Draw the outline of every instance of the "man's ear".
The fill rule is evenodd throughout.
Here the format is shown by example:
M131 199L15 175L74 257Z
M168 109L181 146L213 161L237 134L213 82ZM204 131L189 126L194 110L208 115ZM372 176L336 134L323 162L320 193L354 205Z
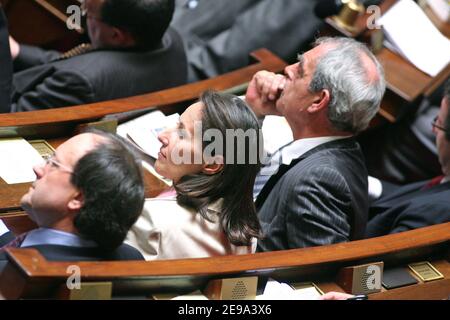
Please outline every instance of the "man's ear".
M321 89L315 96L313 102L306 110L310 113L315 113L327 107L330 101L331 97L330 93L328 89Z
M208 175L213 175L218 173L223 170L224 165L224 161L223 156L214 156L214 158L209 161L205 164L203 165L202 172Z
M112 39L115 44L115 45L125 47L131 46L135 45L135 42L133 36L127 31L114 27L112 27Z
M80 191L78 191L74 198L69 201L68 206L69 210L73 211L77 211L81 209L83 207L84 203L84 196L82 192Z

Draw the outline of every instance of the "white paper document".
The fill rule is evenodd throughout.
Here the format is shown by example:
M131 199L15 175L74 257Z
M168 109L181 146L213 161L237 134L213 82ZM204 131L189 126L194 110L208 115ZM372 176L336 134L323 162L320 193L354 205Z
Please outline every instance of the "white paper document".
M37 151L25 140L21 138L13 138L11 139L0 139L0 154L2 155L0 158L0 176L6 183L10 184L31 182L35 180L36 177L32 167L39 164L44 161Z
M117 133L121 136L131 141L145 153L155 159L158 158L158 154L162 145L158 138L158 134L168 127L175 126L180 118L179 114L173 114L169 116L165 116L161 111L154 111L145 115L127 122L118 126Z
M170 300L208 300L208 299L205 295L201 293L202 292L198 290L191 293L184 295L175 297Z
M436 76L439 72L445 68L450 61L450 40L440 33L421 8L413 0L400 0L387 11L378 21L383 27L386 39L385 42L386 47L402 55L419 69L431 76Z
M4 221L0 220L0 236L1 236L6 233L10 231L9 230L3 222Z
M314 285L308 284L300 285L299 288L293 287L286 283L281 283L277 281L273 280L269 280L267 283L263 294L256 297L256 300L318 300L321 296L321 294Z

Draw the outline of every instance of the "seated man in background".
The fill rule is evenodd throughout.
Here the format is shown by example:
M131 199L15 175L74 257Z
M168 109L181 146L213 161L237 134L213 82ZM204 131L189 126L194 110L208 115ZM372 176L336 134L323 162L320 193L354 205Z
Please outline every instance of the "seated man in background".
M449 110L450 102L450 80L447 80L445 87L445 94L442 100L439 113L432 125L436 140L439 162L440 162L443 175L435 178L430 181L425 181L394 187L385 183L384 182L381 197L374 202L370 207L370 214L371 218L368 224L366 237L375 237L391 233L395 233L450 221L450 114Z
M323 23L320 19L316 18L313 11L316 0L286 0L280 1L262 0L176 0L176 9L171 26L181 34L185 45L189 70L188 77L191 82L216 76L245 66L250 63L249 52L261 48L267 48L285 60L290 61L295 60L296 54L309 44Z
M20 45L11 38L11 53L14 60L15 72L13 82L13 90L11 111L13 112L69 106L90 103L142 94L184 84L187 78L186 59L182 42L179 36L174 30L168 29L174 10L174 0L84 0L83 5L87 20L87 28L91 44L85 52L72 57L51 51L45 51L35 47Z
M267 71L258 72L251 81L245 99L259 117L271 115L283 115L292 129L294 141L283 147L271 156L270 164L261 171L256 180L254 194L264 238L258 242L258 249L262 252L330 244L363 238L366 226L368 210L367 173L362 152L353 136L365 129L377 112L385 90L383 69L372 53L362 44L347 38L320 38L313 49L299 56L299 62L285 68L285 75L276 75Z
M136 249L122 243L128 231L135 222L142 211L144 199L144 189L141 168L133 154L122 140L114 135L96 131L95 133L86 133L75 136L58 147L53 157L47 160L45 165L41 165L34 168L37 178L27 193L21 199L22 206L39 228L18 236L11 242L0 248L0 261L5 262L6 258L4 250L8 247L35 248L48 260L65 261L114 260L139 260L144 258Z
M441 167L439 163L435 137L430 129L430 122L438 115L444 84L429 97L424 97L421 101L409 103L401 106L402 111L395 123L388 123L370 129L357 137L365 156L369 174L374 177L400 185L429 179L441 173Z
M8 37L7 22L2 8L0 3L0 59L1 63L0 72L0 113L9 112L10 108L11 82L12 84L12 65Z

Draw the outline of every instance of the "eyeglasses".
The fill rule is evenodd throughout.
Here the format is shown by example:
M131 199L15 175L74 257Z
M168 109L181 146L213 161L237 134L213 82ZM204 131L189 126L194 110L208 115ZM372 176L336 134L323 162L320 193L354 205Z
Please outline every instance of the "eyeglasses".
M74 174L74 171L70 168L67 166L62 164L56 160L55 159L55 155L54 155L47 157L45 160L45 165L71 174Z
M438 120L438 116L436 116L432 122L433 123L431 123L434 128L441 130L449 134L450 130L442 126L437 123L439 119Z

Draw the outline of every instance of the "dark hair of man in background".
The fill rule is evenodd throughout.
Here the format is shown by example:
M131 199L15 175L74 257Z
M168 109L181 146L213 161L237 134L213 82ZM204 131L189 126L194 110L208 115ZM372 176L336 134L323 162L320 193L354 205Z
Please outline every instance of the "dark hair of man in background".
M171 21L174 10L174 0L124 0L120 1L114 0L105 0L102 9L102 21L110 25L130 32L134 37L138 47L145 49L150 49L155 47L159 44Z

